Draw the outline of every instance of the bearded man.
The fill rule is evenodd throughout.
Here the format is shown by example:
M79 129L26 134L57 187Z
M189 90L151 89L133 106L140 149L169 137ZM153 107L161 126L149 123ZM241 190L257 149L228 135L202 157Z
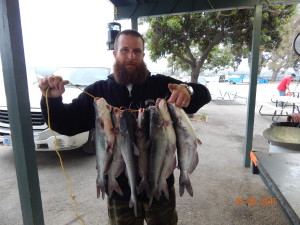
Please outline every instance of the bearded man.
M118 34L115 40L113 55L115 59L115 63L113 67L113 74L109 75L107 80L101 80L94 83L85 88L85 91L96 97L101 97L105 99L109 105L120 108L126 107L131 109L146 108L148 102L154 102L159 98L164 98L169 97L167 102L174 103L179 107L183 107L186 113L192 114L197 112L201 107L208 103L211 99L210 93L204 85L191 83L184 83L178 80L160 74L152 75L148 70L144 61L144 40L140 33L134 30L124 30ZM162 194L159 200L154 199L150 206L149 199L145 190L137 195L137 215L134 214L134 210L129 206L131 191L126 174L124 172L117 177L117 181L122 191L122 195L116 192L108 190L106 185L106 193L112 193L108 197L108 210L109 224L114 225L143 225L145 220L147 224L155 225L159 224L170 225L176 225L178 220L176 209L176 201L174 185L174 177L173 172L167 179L167 183L169 194L168 198ZM41 106L45 121L47 121L46 92L48 88L49 107L51 108L51 128L61 134L72 135L91 130L95 128L95 110L93 104L93 98L84 93L81 94L69 104L63 104L62 99L62 95L64 92L64 86L69 82L57 77L48 77L40 81L39 86L42 93ZM139 176L137 183L142 179Z

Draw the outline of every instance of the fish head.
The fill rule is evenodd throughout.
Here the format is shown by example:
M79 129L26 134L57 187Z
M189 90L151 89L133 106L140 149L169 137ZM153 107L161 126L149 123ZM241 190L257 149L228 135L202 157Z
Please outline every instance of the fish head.
M157 98L155 106L158 107L161 100L161 98Z
M96 97L94 100L94 106L96 110L96 115L97 113L98 117L103 117L110 113L110 112L112 108L106 101L104 98L100 98Z
M119 134L120 122L121 109L117 108L113 108L111 111L111 116L113 124L113 132L116 136L117 135Z
M159 102L158 107L161 114L164 115L168 113L167 101L165 99L161 99Z
M152 124L153 122L153 125L157 126L161 126L162 124L162 122L160 114L158 108L155 106L151 106L148 108L149 112L149 118L151 122Z
M140 131L147 131L149 127L149 112L148 110L144 108L140 108L138 113L137 126Z
M126 132L126 128L129 132L134 132L136 128L136 118L134 114L134 113L129 110L123 110L120 115L120 128L121 132Z

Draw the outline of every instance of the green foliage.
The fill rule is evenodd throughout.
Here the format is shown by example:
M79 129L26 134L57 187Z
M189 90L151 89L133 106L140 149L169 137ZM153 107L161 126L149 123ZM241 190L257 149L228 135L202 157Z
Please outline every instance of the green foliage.
M240 10L204 12L194 14L174 15L145 19L149 24L149 28L145 36L147 47L150 51L150 58L155 61L163 57L169 58L177 68L186 70L191 69L192 82L196 82L200 70L205 68L212 69L219 69L228 65L238 66L235 62L239 63L242 57L248 54L251 48L252 34L254 15L254 9L238 9ZM295 5L284 5L280 6L269 6L263 10L262 31L261 42L263 50L269 52L277 48L281 42L280 30L295 11ZM222 42L222 47L218 45Z

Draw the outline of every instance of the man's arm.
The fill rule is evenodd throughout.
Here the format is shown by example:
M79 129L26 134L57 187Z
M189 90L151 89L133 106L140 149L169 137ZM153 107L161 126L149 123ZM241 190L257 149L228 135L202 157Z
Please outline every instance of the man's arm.
M89 96L83 93L81 94L69 104L64 104L62 100L62 95L64 92L64 85L68 83L67 81L63 81L60 77L50 77L42 80L39 84L42 94L41 104L41 108L44 119L49 126L58 133L71 136L94 128L95 114L93 107L93 99ZM48 119L48 112L50 116L50 122ZM46 95L48 100L46 102Z

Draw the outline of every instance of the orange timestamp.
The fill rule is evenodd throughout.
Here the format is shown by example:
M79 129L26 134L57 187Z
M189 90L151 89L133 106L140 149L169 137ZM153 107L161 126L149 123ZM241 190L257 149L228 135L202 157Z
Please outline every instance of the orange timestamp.
M240 206L244 205L249 206L254 206L258 205L265 206L274 206L278 205L278 201L277 198L236 198L236 206Z

